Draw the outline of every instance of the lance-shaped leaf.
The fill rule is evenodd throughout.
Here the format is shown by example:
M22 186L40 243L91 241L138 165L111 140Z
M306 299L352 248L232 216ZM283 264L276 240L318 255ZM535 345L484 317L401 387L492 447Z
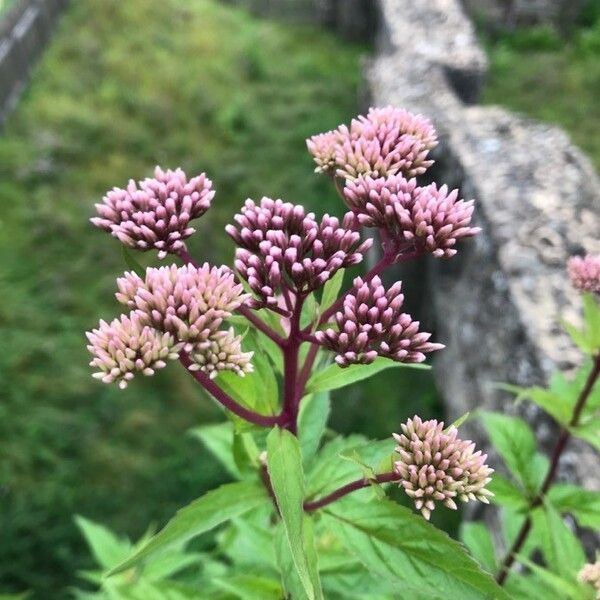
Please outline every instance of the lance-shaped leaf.
M312 551L308 548L306 537L303 506L304 498L304 478L301 452L297 438L288 431L278 428L274 428L267 438L267 459L269 475L283 524L292 559L297 573L305 593L305 597L311 600L317 600L323 597L317 571L311 564L310 556Z
M307 385L306 394L324 391L338 389L352 384L370 377L388 368L398 368L431 369L428 365L423 364L405 363L399 363L387 358L379 357L373 363L365 365L361 364L350 365L346 368L341 368L335 363L330 365L321 371L314 374L310 379Z
M329 417L331 406L330 397L328 392L321 392L305 397L301 401L298 425L298 436L300 443L304 464L308 465L311 461L316 453L326 428L327 421Z
M109 574L117 573L134 566L156 552L162 551L177 544L181 544L235 517L243 514L261 505L269 502L269 498L264 487L261 483L253 481L244 481L224 485L207 493L176 513L164 528L131 556L112 570Z
M388 579L405 591L407 597L425 600L443 598L454 598L462 600L508 600L509 596L495 582L492 576L481 569L477 563L466 551L464 547L408 509L387 500L364 504L348 498L328 506L325 512L328 528L373 574Z

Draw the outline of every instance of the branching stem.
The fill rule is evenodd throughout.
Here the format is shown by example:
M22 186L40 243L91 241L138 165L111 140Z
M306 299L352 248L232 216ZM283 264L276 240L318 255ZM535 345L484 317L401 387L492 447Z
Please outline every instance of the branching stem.
M223 390L205 373L201 371L192 371L188 368L193 364L190 357L187 353L182 351L180 354L180 361L186 369L202 386L205 390L209 393L221 404L230 411L249 422L261 427L272 427L276 425L283 425L287 418L282 414L275 416L262 415L246 408L238 403Z
M304 502L304 510L308 512L321 508L336 501L346 495L353 492L370 486L375 483L381 484L400 480L399 474L392 472L376 475L373 479L365 478L356 480L341 487L320 499L312 501L308 501Z
M551 457L549 469L537 495L530 501L529 512L513 544L506 555L496 577L498 584L503 585L518 554L525 543L532 527L531 511L542 504L547 493L553 483L557 473L561 456L571 436L569 428L577 425L586 403L600 374L600 353L594 359L593 367L580 394L573 410L572 416L567 427L562 427Z

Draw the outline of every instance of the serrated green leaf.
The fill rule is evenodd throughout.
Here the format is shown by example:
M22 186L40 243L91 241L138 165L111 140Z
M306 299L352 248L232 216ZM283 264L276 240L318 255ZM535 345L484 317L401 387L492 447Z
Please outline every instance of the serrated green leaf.
M523 511L527 509L529 503L527 493L511 481L499 474L495 473L491 482L486 486L494 495L490 500L496 504L512 508L518 511Z
M326 429L326 425L330 414L331 408L330 396L328 392L320 392L304 397L301 402L298 423L298 436L303 458L303 462L305 466L309 464L316 453Z
M324 518L329 528L341 541L374 575L384 578L402 588L408 597L422 599L455 598L463 600L508 599L508 595L495 582L492 576L481 569L473 558L469 556L461 545L408 509L387 500L368 504L354 502L350 497L329 506L325 511Z
M345 271L344 269L339 269L333 277L324 284L320 305L321 313L322 313L332 305L338 298L341 287L343 283Z
M267 526L269 522L265 522L264 526L251 522L245 518L233 519L231 526L224 533L223 539L219 543L219 550L226 555L231 562L238 567L243 566L257 566L271 570L276 568L277 564L273 545L274 541L273 528Z
M580 329L567 322L562 322L563 326L573 341L582 351L591 356L596 355L600 349L600 306L595 298L593 294L584 294L582 299L584 312L584 327Z
M429 369L429 365L406 363L399 363L386 358L379 357L373 363L366 365L351 365L345 368L341 368L335 363L330 365L321 371L314 373L307 383L306 394L322 391L333 390L347 386L370 377L386 369L393 368L406 368Z
M600 417L592 417L576 426L569 427L571 434L585 441L600 451Z
M261 349L254 334L247 336L244 345L244 351L254 351L252 361L254 368L253 372L241 377L230 371L221 371L216 380L217 384L229 395L239 403L250 409L265 415L273 415L277 413L279 402L279 392L277 378L271 363L267 356Z
M543 507L543 511L539 511L533 518L538 520L539 524L538 530L540 534L543 555L548 568L560 575L568 577L578 572L586 562L584 551L580 543L564 522L559 512L552 506L550 502L546 500Z
M364 464L375 466L380 465L384 459L389 456L394 447L394 442L392 438L388 440L371 441L361 435L353 435L345 438L340 436L330 441L322 448L307 475L307 496L312 499L317 496L323 495L349 482L362 476L362 472L351 462L341 460L340 454L355 451Z
M231 519L270 501L265 489L261 483L253 481L243 481L224 485L207 493L176 513L164 528L131 556L115 568L111 570L109 574L114 574L134 566L143 561L156 552L162 551L177 544L182 544L199 535L210 530Z
M205 425L191 429L189 432L192 436L200 440L225 468L230 475L237 479L241 479L241 474L235 462L233 455L233 444L234 434L232 422L224 422L224 423Z
M322 596L318 575L314 573L309 564L309 556L305 541L304 512L303 508L304 496L304 478L301 453L298 439L288 431L277 427L269 433L267 440L267 462L269 475L283 524L291 555L306 596L310 600L315 600Z
M542 458L534 458L537 456L542 457L537 451L537 445L535 435L527 423L522 418L491 412L482 412L481 416L486 430L494 447L501 456L512 475L532 494L537 490L540 480L540 468ZM545 473L541 473L542 478Z
M125 559L132 550L132 546L129 540L125 538L121 538L104 526L87 519L81 516L75 516L75 522L82 533L98 565L104 569L108 569L113 567Z
M590 586L585 586L577 581L574 574L567 576L562 576L542 567L530 560L526 557L518 555L516 559L529 569L540 582L556 593L556 600L594 600L594 593ZM531 582L529 586L529 593L532 588ZM539 589L540 586L535 586Z
M553 485L548 492L547 497L550 502L558 511L573 515L581 527L588 527L593 529L600 530L600 492L587 490L574 485L557 483Z
M493 540L489 528L482 523L470 522L466 522L461 525L460 532L460 539L467 547L471 553L485 570L491 573L496 571L498 564Z

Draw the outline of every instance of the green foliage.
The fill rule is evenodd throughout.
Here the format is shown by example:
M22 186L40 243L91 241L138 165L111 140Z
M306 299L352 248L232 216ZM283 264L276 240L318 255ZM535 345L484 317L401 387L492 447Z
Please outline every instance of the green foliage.
M373 573L390 581L414 597L437 600L452 597L464 599L509 598L495 582L491 576L483 572L461 546L411 511L387 500L365 504L351 498L331 505L326 511L326 518L331 532Z
M308 522L311 517L305 517L303 507L304 495L304 476L302 466L302 457L298 440L295 436L286 430L274 428L267 438L267 452L268 470L291 556L306 597L310 600L322 598L322 593L316 565L312 527Z
M422 364L400 363L379 356L373 363L365 365L361 364L355 364L342 369L335 363L330 365L323 370L314 374L309 380L307 386L307 393L311 393L323 391L334 390L345 387L368 378L388 368L398 368L429 369L430 367Z
M568 323L562 323L573 340L582 351L591 356L597 354L600 349L600 306L593 294L589 293L583 295L584 317L584 326L580 329Z
M490 61L490 70L484 94L484 102L503 105L510 109L565 128L575 143L588 153L596 167L600 169L600 106L597 100L600 90L600 63L597 59L600 46L600 21L597 0L593 0L589 6L575 31L566 40L550 28L526 28L511 34L506 34L495 40L486 40Z
M484 569L491 573L495 573L498 567L498 561L496 555L495 546L489 528L482 523L466 522L461 525L460 538L462 541Z
M207 493L178 512L159 533L154 536L131 556L111 570L112 574L118 573L137 565L153 554L184 543L204 533L229 520L265 503L268 499L264 486L255 481L244 481L224 485Z
M538 489L547 470L547 458L537 451L537 443L533 432L527 423L520 418L496 413L482 413L482 419L488 435L494 447L502 457L507 468L521 486L524 491L533 496Z

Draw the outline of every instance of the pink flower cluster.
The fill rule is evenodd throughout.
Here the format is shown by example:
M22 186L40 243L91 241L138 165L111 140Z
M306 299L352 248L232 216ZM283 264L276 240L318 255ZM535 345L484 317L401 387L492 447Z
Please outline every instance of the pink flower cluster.
M144 324L140 314L133 312L129 316L123 315L109 324L101 319L98 328L86 333L89 341L88 349L95 356L89 365L99 370L92 375L106 383L118 382L120 388L124 389L137 372L148 376L154 374L155 370L165 368L167 360L176 359L183 344L176 344L174 336L169 333L162 333Z
M240 213L234 217L237 226L229 224L225 229L237 245L235 267L256 295L252 302L253 307L277 305L279 292L285 287L296 293L306 294L317 289L333 276L338 270L361 262L365 251L371 246L371 239L360 243L360 235L355 229L355 219L349 212L341 223L337 218L326 215L318 223L313 213L305 213L303 206L264 197L258 205L252 200L247 200Z
M457 240L479 234L480 228L470 226L474 208L473 201L458 200L458 189L449 193L446 185L438 189L435 183L424 187L418 187L415 179L406 180L402 175L393 175L386 178L374 178L366 176L347 181L344 191L346 203L363 226L380 228L394 244L408 246L417 251L430 253L437 257L452 257L457 251L455 247Z
M137 371L152 375L154 369L163 367L165 358L177 358L179 350L189 353L193 362L191 370L201 370L213 378L222 370L230 370L241 376L253 369L250 363L253 354L241 351L241 337L235 335L232 329L223 331L218 328L248 298L241 285L236 283L232 272L225 267L211 267L207 264L197 267L188 264L182 267L173 266L147 269L144 280L132 271L117 280L118 288L117 299L134 311L129 318L124 316L108 325L101 321L100 328L88 334L90 342L88 348L94 357L91 365L99 368L104 382L120 381L125 383Z
M352 179L362 175L377 177L392 175L398 173L411 177L424 173L434 161L428 159L428 154L437 144L437 136L434 128L427 118L396 107L389 106L384 108L371 108L366 116L360 116L352 121L350 127L342 125L335 130L314 136L307 140L307 145L317 165L316 171L347 179Z
M342 309L335 314L334 318L337 328L329 328L315 333L315 338L321 345L337 353L335 360L342 368L357 363L367 364L373 362L377 356L386 357L398 362L417 363L425 360L425 353L441 349L444 345L429 342L430 333L419 332L419 321L413 321L410 315L402 312L404 297L401 293L401 282L395 283L389 290L385 289L379 277L375 277L367 283L360 278L355 279L353 291L345 296Z
M440 502L452 509L457 509L456 499L466 502L470 500L479 500L485 503L489 503L488 497L494 495L484 487L491 481L492 469L485 464L487 455L475 450L475 444L469 441L459 440L457 429L453 426L444 431L444 424L435 420L423 421L417 415L401 425L402 434L393 434L398 444L396 448L399 458L394 464L394 469L406 494L414 500L416 507L427 520L435 507L435 503Z
M212 189L212 182L203 174L188 180L184 172L180 169L164 171L157 165L153 178L148 178L136 183L131 179L126 189L115 188L107 193L102 203L96 204L96 209L99 216L91 219L92 224L110 233L127 246L145 251L152 249L158 250L159 258L163 258L169 253L176 253L186 249L184 240L194 233L195 229L189 225L190 221L203 215L209 208L215 193Z
M589 293L600 294L600 255L588 255L583 257L575 256L570 258L567 267L571 283L575 289L583 293Z

